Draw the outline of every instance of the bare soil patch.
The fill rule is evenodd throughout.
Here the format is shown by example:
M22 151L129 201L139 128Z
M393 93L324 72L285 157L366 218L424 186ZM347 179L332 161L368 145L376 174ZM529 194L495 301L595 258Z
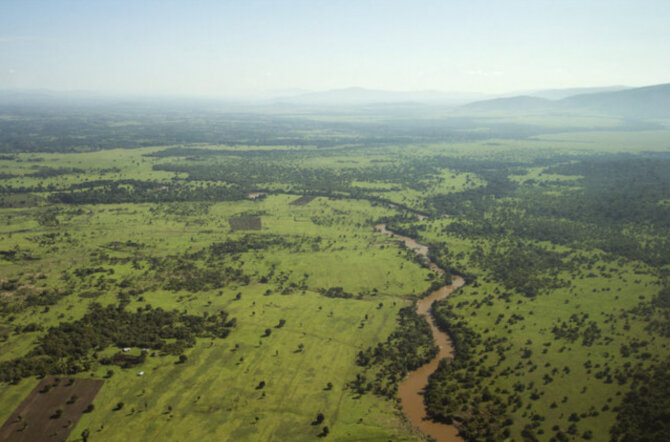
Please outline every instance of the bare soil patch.
M315 196L310 196L306 195L301 197L296 200L292 201L289 205L293 205L300 206L306 205L316 198Z
M261 230L261 218L253 216L247 216L245 217L230 218L228 221L230 226L233 231L244 230Z
M103 384L104 380L97 380L50 376L42 380L27 396L0 428L0 442L41 442L66 440L84 411L93 401Z
M14 194L5 196L2 198L4 207L10 208L14 208L31 207L39 205L44 199L40 196L28 193L22 193L18 194Z

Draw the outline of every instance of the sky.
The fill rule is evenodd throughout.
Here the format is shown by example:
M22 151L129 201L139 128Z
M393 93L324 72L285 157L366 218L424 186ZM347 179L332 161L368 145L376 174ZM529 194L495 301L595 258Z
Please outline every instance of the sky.
M252 0L188 1L96 0L64 1L0 0L0 89L40 89L150 95L237 97L356 87L402 91L431 90L496 94L524 90L619 85L640 86L670 82L670 0L444 0L438 1L304 0L266 1Z

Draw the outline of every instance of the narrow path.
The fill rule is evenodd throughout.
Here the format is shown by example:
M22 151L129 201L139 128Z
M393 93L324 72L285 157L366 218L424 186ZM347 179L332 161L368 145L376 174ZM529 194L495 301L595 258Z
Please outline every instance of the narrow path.
M432 437L439 442L462 442L462 438L458 437L458 431L455 426L434 422L427 417L423 396L423 392L428 384L428 378L437 369L440 359L453 357L453 347L449 335L441 331L436 325L433 316L428 317L433 302L446 298L451 293L464 285L464 279L458 276L454 276L450 285L443 286L417 302L417 313L426 317L431 328L434 340L439 349L438 355L426 364L409 373L399 385L398 392L403 412L417 429L423 433ZM406 247L428 260L428 247L417 242L411 238L397 234L387 229L385 224L377 224L375 229L392 238L402 240ZM433 262L429 262L430 269L440 274L446 273Z

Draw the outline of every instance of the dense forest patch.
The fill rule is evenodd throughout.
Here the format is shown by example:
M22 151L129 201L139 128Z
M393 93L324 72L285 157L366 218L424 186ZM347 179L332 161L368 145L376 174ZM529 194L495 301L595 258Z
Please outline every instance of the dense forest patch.
M161 351L167 354L178 355L195 344L195 339L199 337L226 338L235 324L235 318L229 318L227 312L221 311L215 314L199 316L153 308L149 305L133 313L127 311L122 304L118 306L110 305L106 307L92 303L88 312L82 319L72 322L63 322L55 327L51 327L38 341L33 349L23 356L8 361L0 362L0 372L3 382L16 382L23 377L35 375L43 376L47 374L72 374L88 370L97 357L93 350L100 351L112 345L119 348L130 347L137 347ZM147 356L143 351L143 359Z
M397 329L383 342L359 352L356 359L357 365L363 367L364 371L356 375L356 379L351 384L351 388L359 395L369 391L392 398L397 392L398 384L407 373L420 367L436 356L438 352L430 327L425 318L417 313L414 306L404 308L399 311L397 321Z
M631 390L623 398L617 418L616 424L611 431L613 440L634 441L655 441L668 440L670 436L670 361L667 361L646 372L640 372L633 384Z

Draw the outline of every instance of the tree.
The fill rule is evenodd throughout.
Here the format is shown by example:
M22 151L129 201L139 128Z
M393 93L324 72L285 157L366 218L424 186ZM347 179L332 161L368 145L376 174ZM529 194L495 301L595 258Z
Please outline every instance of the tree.
M322 413L318 413L315 420L312 423L312 425L319 425L324 421L325 417Z
M179 358L178 363L181 364L185 363L187 360L188 359L186 355L183 354L179 356Z
M117 411L121 410L124 406L124 403L122 402L118 402L116 406L113 410L113 411Z

